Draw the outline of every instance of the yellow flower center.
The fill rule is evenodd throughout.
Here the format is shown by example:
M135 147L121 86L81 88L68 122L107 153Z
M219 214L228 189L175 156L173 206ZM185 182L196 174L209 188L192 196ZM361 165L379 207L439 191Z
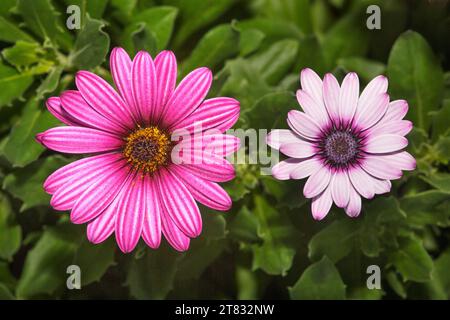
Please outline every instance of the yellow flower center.
M151 127L141 128L138 129L129 135L126 139L126 144L123 153L129 164L131 164L135 169L140 170L144 173L153 173L162 165L166 165L171 149L171 142L168 134L156 127L152 126Z

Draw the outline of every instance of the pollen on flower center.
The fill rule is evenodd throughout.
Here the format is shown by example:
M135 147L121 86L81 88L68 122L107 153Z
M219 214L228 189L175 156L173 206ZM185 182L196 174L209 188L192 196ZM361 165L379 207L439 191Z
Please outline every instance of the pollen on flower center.
M329 134L324 138L323 143L323 154L329 164L336 166L345 166L350 163L354 161L357 157L359 150L359 143L357 138L351 133L347 131L334 131Z
M123 153L129 164L131 164L135 169L143 171L145 173L152 173L158 169L162 165L166 164L169 156L170 155L171 143L169 135L157 127L151 126L153 127L140 128L129 135L126 139L126 144Z

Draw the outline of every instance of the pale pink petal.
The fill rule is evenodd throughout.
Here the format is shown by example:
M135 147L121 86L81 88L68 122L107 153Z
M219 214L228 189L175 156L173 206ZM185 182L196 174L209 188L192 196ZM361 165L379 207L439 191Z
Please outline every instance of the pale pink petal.
M381 194L388 193L390 190L392 186L391 182L388 180L373 179L375 180L372 182L375 192L375 194Z
M190 237L196 237L201 233L202 227L202 219L198 207L193 198L192 195L186 187L174 174L167 170L161 169L159 172L160 176L159 183L159 189L161 194L164 194L163 205L169 216L180 230L186 235Z
M90 106L99 113L117 124L129 129L134 129L134 122L132 115L132 110L127 106L122 98L105 80L90 72L86 71L79 71L76 75L75 81L78 89L81 93L83 97Z
M360 195L359 195L353 187L350 187L349 192L349 200L347 206L345 207L345 211L348 216L354 218L360 215L362 203Z
M332 204L332 199L330 187L327 187L320 195L316 196L312 199L311 209L313 217L316 220L322 220L328 213L331 208Z
M277 150L279 150L282 144L287 144L292 143L299 142L303 141L300 137L290 130L286 129L276 129L272 131L267 135L266 139L266 143L271 147Z
M240 111L240 105L238 101L232 98L220 97L205 100L194 112L171 127L173 131L179 129L187 130L191 134L212 129L224 132L233 126L239 117Z
M171 246L178 251L181 252L188 250L190 243L190 238L183 233L176 225L170 217L164 206L163 205L161 212L162 213L161 217L161 221L162 231L165 237ZM164 194L161 197L161 202L164 202Z
M332 175L329 168L323 166L310 176L305 184L303 191L305 198L312 198L319 195L329 184Z
M75 154L84 153L91 153L108 151L120 148L123 145L124 141L115 135L91 128L79 127L71 127L58 127L52 128L42 133L38 134L38 138L39 142L49 149L65 153L71 153Z
M87 231L87 237L89 241L95 244L101 243L107 239L115 230L116 218L118 214L121 214L118 209L118 204L121 197L119 194L112 202L101 214L88 224Z
M144 178L145 188L146 188L145 192L146 210L143 225L142 236L146 244L150 247L154 249L158 248L160 246L161 238L161 227L162 205L160 199L158 184L154 179L158 179L158 175L154 175L151 179L148 175Z
M348 170L348 174L351 182L353 186L359 194L368 199L373 198L375 193L373 185L373 181L375 178L371 176L358 166L356 166Z
M361 93L358 104L358 112L367 112L366 107L367 108L371 105L370 101L376 99L379 95L387 92L388 84L388 80L384 75L379 75L370 81Z
M382 93L367 102L364 108L358 107L354 118L354 123L358 128L362 130L367 129L371 127L377 123L384 115L387 109L389 102L389 95L385 93Z
M308 142L304 141L300 141L293 143L283 144L281 145L280 152L290 157L297 158L307 158L312 156L317 153L317 151L316 147L312 144Z
M323 163L319 160L315 158L311 158L311 159L304 160L298 163L295 167L290 173L290 178L293 179L302 179L307 177L318 171L323 165Z
M182 181L196 200L206 206L216 210L222 211L226 211L231 208L232 202L230 197L225 190L216 183L200 178L183 169L181 166L173 166L169 169L175 173L178 178Z
M350 193L350 189L353 188L350 183L347 172L345 171L336 171L333 176L330 183L332 197L334 202L338 207L343 208L347 206L349 199Z
M386 122L382 120L372 127L363 132L364 134L370 136L376 136L384 134L392 134L396 135L403 136L407 135L412 129L413 125L411 121L405 120L394 120Z
M61 107L61 101L59 97L50 97L50 98L46 100L46 104L47 108L52 115L63 123L68 125L72 125L75 126L79 125L77 121L76 120L71 118Z
M169 126L180 121L190 115L202 103L210 88L212 81L212 72L207 68L202 67L194 70L185 77L177 87L167 103L165 113L163 116L163 124Z
M348 125L351 121L355 113L358 104L359 90L359 79L356 73L350 71L345 77L343 81L340 89L339 102L339 115L340 121L344 126Z
M401 170L406 170L410 171L415 169L416 167L416 161L408 152L404 151L396 153L387 155L380 155L380 157L392 166Z
M321 102L316 100L307 92L303 90L298 90L296 94L297 99L302 108L305 112L307 114L313 118L321 127L327 127L330 123L330 119L325 108Z
M103 161L105 159L101 159L100 163L93 164L91 161L87 162L91 165L86 168L85 163L81 164L81 168L75 167L75 172L70 168L67 170L68 174L56 172L56 179L51 179L56 183L52 187L57 187L50 201L51 206L56 210L62 211L71 209L75 203L88 188L99 179L110 174L111 171L116 171L118 166L120 167L126 165L126 162L117 160ZM59 175L61 178L57 179Z
M84 192L75 203L72 209L70 217L72 222L76 224L84 223L93 219L105 210L118 194L122 187L129 173L129 169L127 165L123 165L117 164L116 168L108 170L108 173L98 177Z
M73 119L76 119L81 125L105 131L112 133L122 134L126 131L120 126L111 121L107 118L104 117L97 112L90 106L86 103L79 91L73 90L69 90L61 93L61 102L63 110Z
M192 153L192 159L187 163L182 163L181 165L192 173L204 179L216 182L225 182L234 179L235 175L235 171L233 166L228 160L206 154Z
M368 137L365 142L364 151L371 153L387 153L397 151L404 148L408 145L408 140L404 137L399 135L389 134L383 134L385 135L371 136Z
M321 108L325 109L324 104L323 106L322 82L321 78L310 68L306 68L301 71L300 80L302 89L308 93L315 101ZM325 111L326 115L326 110L322 110Z
M107 166L117 161L121 158L121 154L117 153L111 154L103 154L86 158L80 159L60 168L51 174L45 181L43 185L44 189L47 193L53 194L58 189L69 181L73 182L79 178L88 175L92 172Z
M116 87L121 96L126 104L134 116L135 114L135 120L138 120L138 110L135 104L133 95L132 90L132 79L131 75L132 65L132 61L126 51L123 48L117 47L112 50L110 57L110 67L112 76Z
M157 82L157 93L155 102L154 106L155 106L153 114L154 120L155 122L159 120L161 116L164 112L166 104L173 93L175 89L177 76L177 63L175 55L170 51L161 51L156 57L154 62L155 66Z
M408 111L408 105L407 101L403 100L396 100L391 102L390 102L387 109L385 114L381 121L386 122L398 120L400 120L404 118Z
M323 84L323 97L326 108L331 119L336 125L339 121L339 107L340 87L338 82L336 78L331 73L327 73L324 77Z
M155 67L153 60L149 53L145 51L139 51L133 60L131 75L132 79L132 88L135 104L139 110L140 118L146 124L150 122L150 119L153 119L153 113L157 91L157 83Z
M276 179L281 180L287 180L291 178L290 175L291 174L293 170L297 168L298 164L305 160L301 159L289 158L291 159L284 160L273 166L271 170L272 174Z
M288 123L291 129L295 131L298 134L308 139L314 139L318 138L321 134L321 130L319 124L312 118L308 115L302 112L295 110L291 110L288 114Z
M145 212L147 211L145 198L146 199L144 184L144 179L138 172L133 179L129 179L124 185L120 195L120 200L117 207L115 234L117 243L122 252L127 253L132 251L136 247L141 235L143 225Z
M392 166L385 160L379 156L366 156L362 160L360 165L366 172L375 177L384 180L392 180L399 179L402 175L401 170Z

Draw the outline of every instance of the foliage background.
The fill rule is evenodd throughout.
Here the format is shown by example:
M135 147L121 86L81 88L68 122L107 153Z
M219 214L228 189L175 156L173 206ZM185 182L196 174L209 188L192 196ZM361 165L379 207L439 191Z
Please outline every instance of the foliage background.
M312 299L448 299L450 294L449 200L450 116L450 23L448 1L261 0L1 0L0 6L0 297L7 299L47 298L66 299L92 298L159 299L163 298ZM287 111L298 107L294 94L299 85L299 70L309 66L321 74L331 71L340 78L349 70L358 72L364 84L375 75L388 74L391 99L406 98L411 106L407 118L414 120L415 128L410 137L409 151L418 159L418 169L395 182L391 193L363 203L363 211L358 219L347 218L342 210L334 210L321 222L312 221L309 202L301 196L302 181L281 182L260 174L257 165L239 165L237 178L225 186L234 199L233 209L225 214L202 208L204 231L201 237L191 242L191 249L185 254L177 253L164 243L158 251L148 249L142 243L132 254L122 255L112 239L97 247L87 243L84 226L70 225L67 213L56 212L49 207L49 196L42 191L42 182L51 172L74 159L47 151L34 141L34 134L59 124L44 108L45 98L74 87L74 73L80 69L89 69L111 81L106 58L111 47L124 46L131 54L143 48L154 54L165 48L174 50L180 62L181 76L197 66L208 66L214 71L215 79L211 96L222 95L235 97L241 101L242 115L236 128L271 128L284 126ZM66 9L69 4L79 4L83 13L82 30L72 31L65 29ZM82 268L82 290L66 290L66 267L76 263ZM366 267L373 264L380 265L382 272L382 290L366 290ZM366 29L366 7L371 4L380 4L382 30Z

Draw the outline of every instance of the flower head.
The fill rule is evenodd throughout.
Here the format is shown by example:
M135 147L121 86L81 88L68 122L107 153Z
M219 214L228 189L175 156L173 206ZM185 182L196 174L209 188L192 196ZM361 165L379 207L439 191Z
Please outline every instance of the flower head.
M413 170L415 166L415 159L403 149L409 144L405 136L412 128L412 122L403 119L409 109L405 100L390 101L387 93L388 79L382 75L373 79L360 94L358 77L356 73L348 73L340 86L333 74L326 74L323 80L311 69L304 69L301 73L301 83L302 89L297 91L297 99L304 112L293 110L288 113L288 124L291 130L274 130L267 136L267 144L289 157L272 168L272 175L279 180L308 178L303 191L305 197L312 198L312 214L315 219L323 219L329 211L333 202L351 217L357 217L361 210L361 196L370 199L376 194L389 193L391 186L390 180L401 178L403 170Z
M191 72L176 87L177 69L176 58L171 51L162 51L154 60L147 52L141 51L132 60L122 48L115 48L111 53L110 66L116 90L104 80L95 74L85 71L78 72L76 76L77 90L69 90L47 100L47 107L52 114L66 125L50 129L37 135L36 139L47 148L64 153L91 155L61 168L48 177L43 188L52 195L51 204L56 210L71 210L71 221L77 224L88 223L87 232L88 239L94 243L101 243L113 233L122 252L132 252L141 236L150 248L160 247L161 233L176 250L183 251L188 249L191 238L197 237L202 231L202 220L196 201L217 210L228 210L231 205L231 199L218 183L234 179L234 167L223 157L239 149L239 139L223 133L238 120L240 108L237 100L225 97L205 99L212 82L212 72L206 68L199 68Z

